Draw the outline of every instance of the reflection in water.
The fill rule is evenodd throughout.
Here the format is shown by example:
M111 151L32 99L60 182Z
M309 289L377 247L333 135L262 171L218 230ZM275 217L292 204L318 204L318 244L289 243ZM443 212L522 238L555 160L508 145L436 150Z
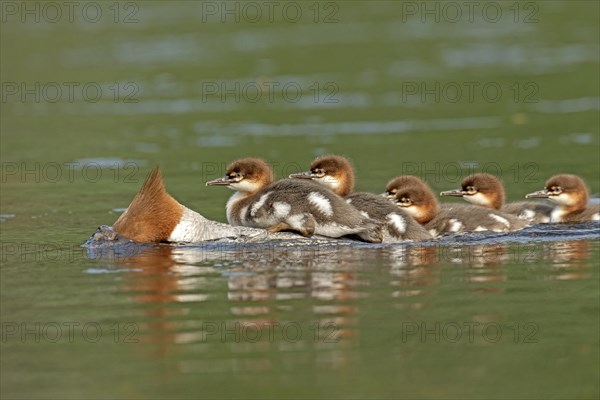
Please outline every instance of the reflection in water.
M396 308L416 311L427 308L431 298L447 279L468 283L470 291L487 294L504 294L506 284L511 278L508 266L519 266L518 273L534 268L545 268L547 277L560 280L589 278L590 245L588 240L570 240L528 243L444 244L377 246L339 244L292 246L283 242L246 245L225 243L196 246L144 246L133 252L115 252L111 268L130 271L123 280L122 291L144 306L144 324L141 333L143 342L154 344L151 355L165 358L185 344L187 351L204 354L210 352L259 353L250 359L181 361L177 367L178 371L241 371L274 369L278 365L266 355L283 351L292 354L309 349L318 349L314 361L336 368L348 368L354 358L360 331L361 299L379 294L384 287L384 295L397 299ZM497 315L472 315L474 321L487 322L499 320ZM382 278L389 281L388 287L376 281ZM99 258L96 250L88 253L95 258Z
M560 280L587 279L592 275L587 271L587 265L585 262L590 256L589 242L582 240L574 241L554 242L548 243L548 258L553 262L552 267L560 271L554 278Z

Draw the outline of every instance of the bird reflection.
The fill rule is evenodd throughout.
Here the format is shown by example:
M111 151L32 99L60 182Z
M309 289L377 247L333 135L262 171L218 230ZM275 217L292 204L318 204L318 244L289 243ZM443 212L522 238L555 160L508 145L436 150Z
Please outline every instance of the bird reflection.
M591 277L591 273L585 271L589 269L587 262L590 256L590 245L588 240L573 240L572 241L550 242L547 244L548 252L548 257L552 262L552 267L559 273L553 277L558 280L569 280L586 279Z
M182 348L178 345L195 346L196 351L258 352L263 355L246 360L236 358L235 364L207 365L201 360L188 360L179 367L185 369L268 370L276 367L266 356L271 351L282 352L317 349L314 362L344 369L354 356L351 350L357 346L361 320L361 298L383 294L395 299L394 308L417 310L426 308L444 282L453 281L470 291L488 294L502 294L514 268L528 272L523 266L529 265L546 269L546 277L561 280L590 278L590 242L585 240L528 243L444 244L377 246L350 246L346 244L319 246L291 246L284 243L271 243L246 245L214 243L198 246L180 246L160 245L143 247L132 253L121 253L109 259L119 270L126 269L132 272L124 275L122 291L130 295L133 300L143 305L144 321L140 329L141 341L151 344L153 354L163 357Z

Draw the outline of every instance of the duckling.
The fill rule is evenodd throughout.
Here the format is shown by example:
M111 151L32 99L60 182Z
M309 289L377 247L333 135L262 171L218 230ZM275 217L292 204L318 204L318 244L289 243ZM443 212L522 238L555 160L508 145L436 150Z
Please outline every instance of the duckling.
M426 184L404 186L395 193L394 200L397 205L408 212L434 236L449 232L470 232L481 231L508 232L522 229L528 224L514 216L497 211L478 206L449 207L441 208L431 189Z
M409 186L416 185L418 186L427 184L419 177L412 175L402 175L394 178L389 181L386 186L386 191L382 195L388 198L388 199L393 200L397 191L404 187Z
M345 198L346 202L350 204L364 216L382 222L385 227L384 231L385 241L421 241L433 238L426 230L409 215L396 207L382 196L366 192L352 193L355 181L353 168L349 160L341 156L329 155L317 158L311 163L309 171L290 175L289 178L304 179L309 179L331 189L334 193Z
M207 186L226 186L236 191L227 202L226 209L227 219L230 224L262 228L275 232L290 230L298 232L304 236L318 235L332 237L338 237L355 234L365 241L380 243L383 237L381 224L363 215L330 190L310 182L287 179L274 182L272 170L264 161L253 158L245 158L233 162L229 165L225 176L206 183Z
M461 183L461 189L440 192L440 196L458 196L471 203L484 207L501 211L505 213L517 216L518 218L526 221L531 224L544 223L550 222L550 216L554 208L553 206L541 203L522 201L505 204L505 191L503 186L499 179L494 175L483 173L476 173L465 178Z
M545 198L559 205L551 212L550 222L557 223L575 223L600 220L600 204L588 204L589 196L588 188L585 183L580 177L570 174L561 174L551 177L545 184L545 189L527 194L525 198Z

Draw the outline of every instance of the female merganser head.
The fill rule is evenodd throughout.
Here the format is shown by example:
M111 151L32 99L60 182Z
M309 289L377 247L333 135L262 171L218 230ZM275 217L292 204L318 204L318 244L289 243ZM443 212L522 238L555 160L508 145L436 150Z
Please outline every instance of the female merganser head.
M426 184L422 183L404 187L397 191L394 197L394 201L400 208L405 210L428 229L433 236L448 232L464 232L483 231L506 232L524 228L526 223L511 215L477 206L455 206L441 207L430 188Z
M207 186L220 185L229 187L237 192L229 199L226 207L229 224L265 228L272 232L287 230L297 231L305 236L319 235L333 237L356 234L365 241L374 242L382 242L382 229L378 222L364 216L338 196L331 191L319 185L310 182L291 179L274 182L271 170L264 161L252 158L246 158L234 162L229 165L225 176L206 183Z
M352 165L349 160L341 156L330 155L317 158L311 163L309 171L290 175L289 178L309 179L330 189L339 196L345 197L346 201L366 217L381 222L384 226L384 237L386 242L397 241L421 241L431 239L431 235L409 215L400 210L383 197L370 193L352 193L355 179Z
M515 216L530 223L546 223L550 221L550 215L554 208L547 204L521 201L505 204L505 193L503 185L497 177L493 175L484 173L476 173L465 178L461 183L461 189L440 192L440 196L459 196L471 203L488 208L495 209Z
M330 188L333 192L340 196L345 197L353 192L354 184L354 173L352 165L349 160L341 156L333 155L327 155L316 158L310 165L310 170L308 171L289 175L289 178L309 179L321 184L326 187Z
M412 175L402 175L394 178L387 183L386 188L386 192L382 194L388 198L388 199L393 200L398 190L408 186L417 186L426 185L426 183L419 177Z
M588 203L589 198L588 189L585 183L580 177L570 174L560 174L552 177L547 181L543 190L527 194L525 198L545 198L559 205L552 213L551 218L551 222L577 222L596 221L600 220L600 204L590 205Z

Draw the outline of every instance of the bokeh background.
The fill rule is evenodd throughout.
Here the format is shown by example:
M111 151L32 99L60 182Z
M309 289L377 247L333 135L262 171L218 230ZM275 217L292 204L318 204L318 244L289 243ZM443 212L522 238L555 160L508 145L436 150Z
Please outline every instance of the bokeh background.
M105 331L134 320L144 343L134 345L86 342L33 344L19 336L2 339L2 398L61 397L360 397L495 397L592 398L598 396L598 239L575 243L575 254L586 253L581 262L569 258L565 266L578 279L563 287L548 248L542 248L527 269L522 259L510 259L510 270L481 269L498 286L473 289L472 272L461 268L397 270L395 252L338 254L328 262L303 255L294 263L273 259L260 263L267 270L242 280L250 268L236 256L174 264L172 250L158 249L154 256L113 263L89 259L77 248L99 225L113 223L154 166L161 165L168 189L180 202L214 220L225 221L224 205L230 191L204 187L204 182L222 175L230 160L253 155L271 162L278 178L305 169L315 156L328 153L344 154L355 163L358 190L381 192L390 178L407 172L425 177L435 191L454 188L469 172L484 170L501 176L511 201L540 188L548 177L559 172L575 173L585 178L593 194L600 191L599 3L594 1L476 2L335 1L331 2L199 2L157 1L57 3L4 1L1 12L1 68L2 94L0 128L2 166L0 236L3 244L1 310L3 324L66 321L100 321ZM195 336L203 320L235 321L241 312L286 322L325 317L341 325L350 339L339 344L277 342L258 345L214 341L210 347ZM503 326L534 321L540 329L540 344L445 344L400 341L401 321L502 321ZM62 246L54 260L42 246L50 242Z

